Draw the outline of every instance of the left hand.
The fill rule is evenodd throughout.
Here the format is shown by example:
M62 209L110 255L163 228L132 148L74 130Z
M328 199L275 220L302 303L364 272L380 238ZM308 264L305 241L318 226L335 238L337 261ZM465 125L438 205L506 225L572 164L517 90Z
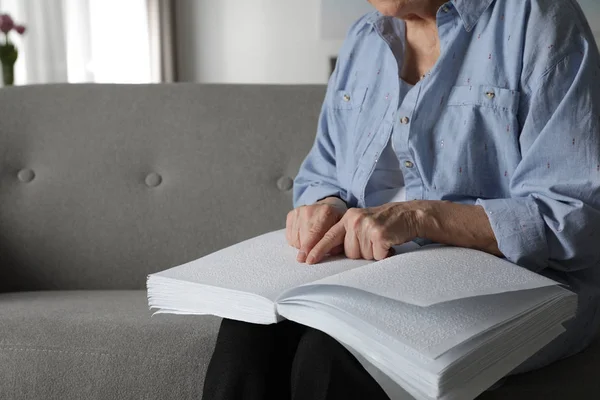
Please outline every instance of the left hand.
M415 202L403 202L401 203L390 203L377 207L360 209L352 208L347 211L342 219L329 230L310 252L306 260L308 264L314 264L319 262L334 248L343 245L346 256L352 259L382 260L388 257L393 246L402 244L412 240L418 236L419 229L418 222L419 211Z

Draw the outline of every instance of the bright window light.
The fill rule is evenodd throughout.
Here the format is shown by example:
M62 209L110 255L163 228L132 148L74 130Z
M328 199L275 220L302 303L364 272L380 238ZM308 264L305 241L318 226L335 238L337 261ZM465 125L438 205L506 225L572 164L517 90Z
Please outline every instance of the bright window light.
M90 47L91 51L88 69L93 76L93 81L100 83L147 83L152 81L146 0L89 0L90 12Z
M90 82L107 83L148 83L152 81L148 19L146 0L0 0L0 12L10 13L14 19L27 25L28 30L25 36L11 35L21 53L15 67L16 84L67 82L74 83Z

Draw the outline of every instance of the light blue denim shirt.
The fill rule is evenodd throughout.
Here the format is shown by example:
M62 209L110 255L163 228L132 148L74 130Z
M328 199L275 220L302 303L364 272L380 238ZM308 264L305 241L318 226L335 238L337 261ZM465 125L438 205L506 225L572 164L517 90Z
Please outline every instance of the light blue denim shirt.
M406 193L403 174L399 164L399 160L394 148L393 139L390 138L389 142L381 153L377 162L374 170L370 177L365 190L365 207L373 207L392 202L400 202L406 200ZM413 86L400 79L399 101L402 102L404 98ZM395 24L404 24L399 20L395 20ZM396 134L396 130L392 130L392 136Z
M350 30L340 53L335 71L331 77L319 122L316 140L295 181L294 206L310 204L331 195L339 196L352 207L365 207L368 187L379 159L391 140L402 172L406 199L444 200L484 206L501 250L508 260L567 284L579 295L578 316L567 325L568 331L547 348L530 367L534 368L580 350L590 342L600 324L600 313L596 312L600 298L600 58L592 33L576 0L452 0L438 10L437 21L442 53L433 69L401 99L399 73L403 60L403 25L375 12L362 17Z

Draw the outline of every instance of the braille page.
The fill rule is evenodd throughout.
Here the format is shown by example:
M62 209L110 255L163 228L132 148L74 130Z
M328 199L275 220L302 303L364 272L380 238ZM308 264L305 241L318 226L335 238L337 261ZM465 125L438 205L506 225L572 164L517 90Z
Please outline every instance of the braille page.
M160 278L170 278L176 280L255 294L273 301L285 290L346 271L359 268L372 262L363 260L352 260L342 257L334 257L326 259L323 263L311 266L296 262L297 250L286 243L285 231L281 230L256 237L216 252L191 262L151 275Z
M304 304L317 308L322 304L336 308L348 315L348 321L357 327L366 324L387 336L396 340L428 358L435 359L461 343L494 327L522 315L555 298L568 292L557 286L546 287L538 289L484 296L473 299L464 299L436 304L428 307L421 307L392 300L363 291L333 286L325 286L306 293L300 293L279 303L278 310L283 305Z
M369 292L384 297L423 307L443 302L472 297L531 289L554 285L558 283L499 258L480 251L461 248L441 246L431 246L389 258L362 268L353 270L343 274L327 277L310 285L333 285L351 287Z

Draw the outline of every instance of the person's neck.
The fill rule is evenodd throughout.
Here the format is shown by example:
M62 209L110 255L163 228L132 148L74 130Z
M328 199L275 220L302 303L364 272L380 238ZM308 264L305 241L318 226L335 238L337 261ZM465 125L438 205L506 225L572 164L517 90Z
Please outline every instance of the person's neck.
M442 5L446 3L446 0L428 0L420 2L415 2L415 5L404 15L397 17L404 20L406 27L407 39L410 43L414 38L418 43L417 52L426 54L437 51L439 39L437 29L437 12Z
M409 20L405 20L406 32L405 34L408 47L413 47L412 51L421 55L429 55L433 53L439 53L439 37L437 27L437 21L428 19L411 19Z
M406 27L405 36L406 44L405 48L404 61L401 73L401 77L408 83L415 84L425 76L427 72L431 70L437 61L440 55L440 48L439 37L437 29L437 12L439 5L445 3L438 1L432 1L427 3L428 7L422 9L422 12L418 13L414 12L403 19Z

